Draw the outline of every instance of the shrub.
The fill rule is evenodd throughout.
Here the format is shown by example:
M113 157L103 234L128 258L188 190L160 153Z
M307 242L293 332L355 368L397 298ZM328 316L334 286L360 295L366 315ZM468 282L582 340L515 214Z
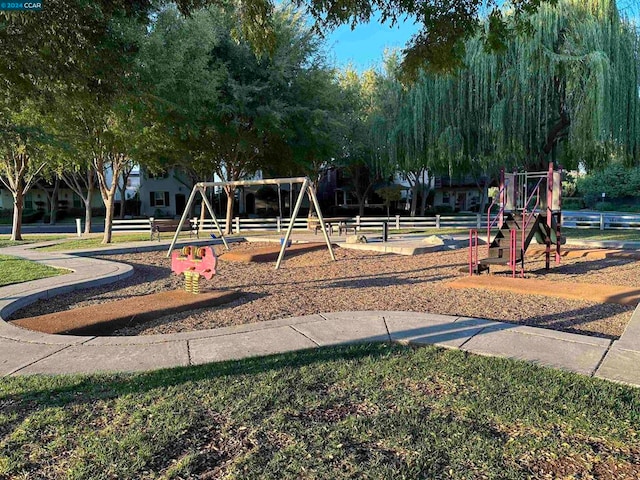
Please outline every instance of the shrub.
M613 203L609 202L599 202L595 204L594 209L598 211L615 211L616 209L615 205Z
M573 197L569 198L563 198L562 203L562 208L569 210L577 210L585 208L585 203L583 199L578 197Z
M56 213L56 221L63 220L66 216L67 211L58 210ZM43 222L45 223L49 223L50 221L50 213L46 213L43 217Z
M25 209L22 214L22 223L31 223L36 222L42 219L45 213L41 210ZM13 209L0 209L0 219L2 220L2 224L10 224L12 221L13 213Z
M583 194L586 205L591 208L602 209L599 205L602 199L602 193L606 193L606 200L622 199L626 197L637 197L640 190L640 168L627 168L619 163L612 163L603 170L594 172L577 180L577 190Z
M453 207L449 205L438 205L436 206L435 207L435 213L438 214L444 214L453 213L454 211Z

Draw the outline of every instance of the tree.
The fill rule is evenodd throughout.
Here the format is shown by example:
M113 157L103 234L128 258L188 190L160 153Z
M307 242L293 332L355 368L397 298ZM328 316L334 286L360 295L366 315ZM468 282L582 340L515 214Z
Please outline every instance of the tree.
M0 117L0 182L11 192L13 199L13 215L11 241L17 241L22 240L21 231L22 223L23 199L38 177L45 164L39 148L43 144L52 140L38 125L37 113L32 104L25 103L20 107L12 105L8 108L4 108Z
M85 205L85 232L89 233L91 226L91 204L94 191L100 192L105 208L105 222L103 243L111 243L111 238L115 196L122 182L123 172L129 171L134 163L156 165L158 150L164 149L164 139L155 123L156 117L150 102L146 102L146 95L141 83L138 83L139 91L135 91L132 85L119 94L95 97L81 94L77 94L67 99L65 112L58 117L57 136L65 140L64 147L55 152L55 156L59 172L69 186L82 198Z
M627 198L637 198L640 192L640 165L631 169L625 166L620 162L613 162L602 170L598 171L577 179L577 189L583 196L586 205L592 208L596 207L598 202L603 200L601 194L605 192L607 200L611 199L616 200Z
M297 74L289 92L288 108L284 133L280 138L281 145L277 145L273 136L269 143L270 147L265 153L267 162L271 169L281 176L296 176L302 174L310 178L312 187L317 188L327 173L335 167L336 159L340 157L345 141L345 98L335 72L320 62ZM311 217L315 207L311 203L309 213Z
M545 5L528 19L533 31L530 36L508 40L502 53L487 52L480 37L469 40L466 47L465 66L453 75L436 75L423 72L417 82L407 88L402 100L405 109L392 145L395 150L403 150L409 158L427 157L434 170L457 170L463 172L495 172L497 165L545 171L550 160L571 167L580 163L589 168L605 163L615 155L630 165L640 160L640 123L638 33L618 15L612 0L561 0L557 6Z
M380 123L378 134L385 138L390 162L410 185L411 197L410 216L416 216L419 192L423 200L422 214L424 215L424 207L426 203L427 188L424 181L424 177L430 166L430 157L423 141L424 137L418 134L415 128L416 114L422 107L422 100L417 89L408 90L401 85L400 80L401 70L397 54L386 55L385 62L385 92L383 96L385 105L381 111L384 116L384 121Z
M402 199L402 186L395 184L390 184L376 189L376 194L380 196L384 200L387 212L387 218L390 214L390 206L391 202L396 202Z
M69 188L82 200L85 210L85 220L84 235L91 233L93 212L92 205L93 198L97 185L97 177L93 163L84 158L79 161L67 164L59 170L59 174Z
M342 151L337 160L337 164L350 180L350 184L359 206L359 215L364 215L365 201L376 183L381 180L379 152L385 152L386 145L379 143L380 137L375 134L380 112L378 102L381 98L377 95L380 82L379 76L372 70L368 70L361 75L351 68L341 74L339 79L344 98L342 110L342 121L344 125L342 136Z
M97 177L97 183L105 208L105 225L102 243L111 243L115 198L123 172L130 168L134 161L141 164L154 162L157 145L156 140L156 129L150 114L138 97L128 95L115 99L111 105L103 105L86 118L88 125L92 132L89 142L86 146L89 151L92 164Z
M38 138L26 131L20 123L15 123L23 110L23 105L29 103L33 118L42 121L47 117L63 116L70 106L78 104L80 98L91 106L110 104L110 98L121 93L136 78L131 69L136 50L135 35L143 32L152 6L150 2L125 0L112 2L100 1L89 4L80 0L63 0L45 3L42 11L34 15L11 12L0 12L0 76L3 113L5 124L5 147L10 153L7 158L22 159L13 162L14 188L18 193L31 184L24 179L33 177L28 172L34 151L38 151ZM74 143L81 138L64 131L63 136ZM45 123L31 127L31 132L46 130ZM16 210L22 210L20 194L16 193Z
M35 183L36 186L45 193L49 209L49 224L54 225L57 219L58 205L59 200L58 196L60 185L60 176L53 172L47 172L46 178L40 177Z
M491 132L483 142L486 149L491 141L498 154L503 155L515 149L519 150L520 160L530 169L544 169L550 160L570 164L582 163L590 168L604 160L604 156L620 148L624 157L633 162L640 160L638 149L640 142L640 116L637 35L631 26L619 18L614 0L563 0L556 7L545 6L531 18L533 33L531 39L510 41L504 55L478 56L470 68L474 78L486 86L482 101L477 94L468 96L466 101L477 104L475 115L479 125ZM479 109L487 107L490 111L483 113ZM491 81L498 81L500 85L491 85Z
M485 13L489 19L487 28L481 30L483 43L487 49L502 50L507 40L519 33L528 31L527 15L533 12L545 1L553 3L557 0L512 0L508 21L500 7L502 2L495 0L391 0L386 2L371 0L296 0L293 4L304 11L314 19L316 32L324 32L345 24L354 27L358 24L370 22L374 14L378 14L382 22L396 23L408 18L422 25L422 30L411 39L403 53L403 71L413 77L425 66L433 70L451 70L461 65L464 54L464 42L478 32L480 25L480 16ZM276 32L274 0L243 0L239 3L240 21L239 29L245 37L250 40L258 51L274 51ZM182 11L187 13L205 4L224 5L223 0L177 0Z
M317 38L310 33L303 18L291 10L284 9L273 14L274 42L271 55L257 54L242 36L234 36L234 29L242 12L225 12L211 8L194 11L188 19L169 9L161 13L143 50L148 76L154 79L154 92L159 99L158 108L169 122L169 134L173 137L175 149L167 157L203 178L210 178L214 173L224 181L236 181L254 174L258 169L289 170L294 162L299 162L293 170L323 161L322 157L334 149L324 126L313 128L327 118L329 100L319 100L315 88L327 91L323 85L331 80L322 62ZM226 210L227 232L231 227L235 189L226 186L227 204ZM301 133L308 134L305 155L301 155ZM289 165L283 165L282 158L292 161Z

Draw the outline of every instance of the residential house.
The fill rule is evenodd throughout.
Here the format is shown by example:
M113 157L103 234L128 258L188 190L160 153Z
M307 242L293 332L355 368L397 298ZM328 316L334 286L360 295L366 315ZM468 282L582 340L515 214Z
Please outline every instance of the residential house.
M489 179L485 176L476 179L470 175L459 175L455 176L435 176L433 180L433 187L434 193L433 206L437 210L456 212L465 211L479 211L486 202L488 197Z

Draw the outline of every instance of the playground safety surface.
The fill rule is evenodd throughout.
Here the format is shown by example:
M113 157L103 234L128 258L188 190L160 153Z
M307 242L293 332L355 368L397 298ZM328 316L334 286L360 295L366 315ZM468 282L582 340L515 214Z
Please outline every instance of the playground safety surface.
M552 281L523 278L512 278L503 276L487 275L475 275L457 279L447 284L452 288L459 289L473 288L515 292L530 295L540 295L579 300L587 299L594 302L607 303L635 306L640 302L640 289L622 286L584 283Z
M485 289L454 290L446 283L465 276L458 271L467 261L467 250L450 250L415 256L393 255L372 252L335 249L337 262L331 260L325 248L300 255L286 256L281 269L275 272L273 262L228 262L222 254L217 266L218 274L206 285L218 289L242 291L241 297L220 308L207 308L161 316L148 322L134 324L117 329L112 335L122 336L178 333L252 323L320 312L355 310L386 310L424 312L480 318L614 338L620 337L634 309L629 306L541 296ZM162 251L102 256L110 265L129 264L136 270L132 278L94 289L64 293L21 309L13 318L35 316L180 288L183 284L183 279L170 273L168 260ZM558 269L555 265L550 272L544 272L544 262L531 259L527 276L533 279L594 283L637 287L637 262L626 259L595 262L583 258L562 262ZM245 243L232 245L232 251L251 252L260 246Z
M226 251L218 256L225 261L249 263L250 262L271 262L276 261L280 251L280 245L271 245L264 247L254 247L250 250ZM286 249L285 258L294 255L328 248L325 243L302 243L300 244L293 244Z
M226 327L136 336L53 335L15 327L0 320L0 374L65 373L108 371L137 371L241 358L350 342L395 341L417 344L432 344L479 354L515 358L640 386L640 311L637 307L623 334L598 336L570 333L596 315L595 327L613 310L622 309L630 313L629 306L560 300L506 292L498 293L485 289L469 289L463 294L445 285L455 277L467 254L462 250L415 257L389 256L363 252L356 255L338 250L339 262L328 261L326 252L314 252L291 259L275 278L272 265L221 263L218 288L243 291L246 295L223 309L199 309L200 313L217 310L227 318L239 318L246 323ZM5 318L39 298L43 307L58 302L60 293L86 299L88 288L119 281L102 289L102 304L95 307L105 309L104 300L130 297L152 287L159 289L176 288L179 278L166 277L167 261L163 254L111 256L110 261L55 252L39 252L21 246L4 248L5 253L72 270L71 274L0 288L0 315ZM568 275L586 282L637 286L637 263L632 259L610 259L586 268L581 257L560 267L551 277ZM534 312L536 326L500 322L500 316L512 323L520 312ZM285 309L300 311L330 307L334 312L287 317ZM532 262L531 278L535 280L541 261ZM116 247L115 251L139 249L135 244ZM255 315L250 325L242 314L249 312ZM548 325L565 331L540 328L536 325ZM269 304L281 310L268 311ZM395 304L403 311L391 311ZM134 264L139 273L132 277ZM460 312L466 305L470 313ZM434 313L444 309L443 316ZM151 249L147 242L141 247Z
M107 335L116 329L152 320L160 316L201 308L218 306L229 302L240 296L240 292L225 290L203 291L198 295L180 290L172 290L153 294L137 296L101 304L94 305L11 321L11 324L28 329L52 334L97 335Z

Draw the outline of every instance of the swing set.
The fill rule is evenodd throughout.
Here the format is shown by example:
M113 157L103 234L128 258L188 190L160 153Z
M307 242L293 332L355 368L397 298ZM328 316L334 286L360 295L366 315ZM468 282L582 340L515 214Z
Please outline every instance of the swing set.
M207 194L207 188L224 187L239 187L265 185L276 185L278 192L278 202L281 214L282 210L280 191L281 184L302 184L286 231L276 263L275 269L279 269L292 233L293 228L305 195L308 195L310 201L314 206L317 213L317 220L320 225L332 260L336 260L314 187L308 177L294 177L290 178L279 178L258 180L238 181L204 182L196 183L192 190L178 225L182 225L186 220L199 192L203 202L211 216L217 232L227 251L229 247ZM180 226L176 230L166 256L170 257L178 238L180 231Z

